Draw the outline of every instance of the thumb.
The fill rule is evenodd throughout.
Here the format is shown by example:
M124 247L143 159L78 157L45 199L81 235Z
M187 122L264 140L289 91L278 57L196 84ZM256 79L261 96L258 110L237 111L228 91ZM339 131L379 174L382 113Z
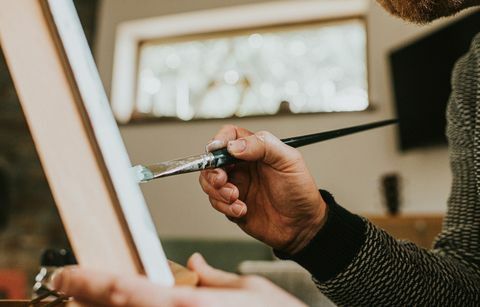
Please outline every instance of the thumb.
M194 253L190 258L187 264L188 268L194 271L199 275L200 281L200 286L210 287L231 288L240 287L241 283L241 279L238 275L231 273L225 272L214 268L207 264L206 260L198 253Z
M261 131L249 136L228 142L227 147L230 154L239 159L247 161L261 161L277 169L281 169L287 165L291 165L292 162L297 161L302 158L301 157L300 153L295 149L285 144L279 139L267 131Z

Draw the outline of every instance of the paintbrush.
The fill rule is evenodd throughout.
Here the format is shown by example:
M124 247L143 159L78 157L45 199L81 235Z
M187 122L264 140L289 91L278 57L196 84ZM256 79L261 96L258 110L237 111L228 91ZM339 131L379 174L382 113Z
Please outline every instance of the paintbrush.
M147 182L155 179L180 174L222 167L234 164L242 161L229 154L226 148L222 148L214 151L202 154L164 162L147 166L142 165L138 165L132 168L135 177L138 182ZM281 141L286 144L295 148L359 132L397 123L397 119L393 119L335 130L283 139Z

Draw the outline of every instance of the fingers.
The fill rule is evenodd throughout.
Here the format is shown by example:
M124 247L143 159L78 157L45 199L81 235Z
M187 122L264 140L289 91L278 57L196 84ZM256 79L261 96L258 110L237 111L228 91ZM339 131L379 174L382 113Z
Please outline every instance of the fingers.
M213 151L222 148L226 148L228 141L237 139L238 138L245 137L254 134L246 129L238 127L231 125L224 125L220 130L215 136L210 143L206 144L206 151Z
M204 192L210 197L217 200L230 204L237 200L239 196L239 192L237 187L231 183L225 183L224 185L217 187L210 183L206 177L201 175L199 179L200 184Z
M231 218L239 218L245 216L247 213L247 206L243 201L239 200L239 191L237 187L231 183L225 181L227 176L225 172L221 170L216 170L212 171L203 171L199 179L200 185L205 193L208 195L210 202L213 208Z
M228 204L221 201L219 201L210 197L209 200L213 208L231 218L236 218L234 219L240 218L246 215L247 213L247 207L245 203L240 200L237 200L231 204Z
M167 291L163 288L150 282L146 278L139 276L124 276L120 277L112 274L95 272L91 270L76 267L72 268L67 268L56 274L53 280L53 284L54 288L70 296L81 302L87 302L91 305L95 304L113 306L152 306L154 303L162 305L175 306L174 302L180 299L182 296L187 295L184 290L174 291Z
M213 170L205 170L201 172L200 179L204 178L202 179L205 181L201 181L200 184L204 183L212 186L217 189L220 188L226 184L228 179L228 175L227 174L224 170L220 169L215 169Z
M187 264L188 268L194 271L199 275L200 281L200 286L213 287L226 287L231 288L236 287L240 287L242 283L242 278L238 275L222 271L214 268L209 265L199 253L194 253L190 258Z
M221 306L278 306L282 305L289 306L305 306L294 298L265 279L257 276L240 276L236 274L225 272L214 268L209 265L200 254L196 253L189 258L187 266L198 274L200 278L200 286L214 288L210 289L200 288L201 294L208 306L212 306L219 302Z
M247 161L261 161L277 169L281 169L288 165L290 165L301 159L300 153L295 149L285 144L279 139L270 133L265 131L261 131L252 135L234 140L228 142L227 147L229 153L239 159Z
M114 306L125 306L128 301L133 306L139 306L139 302L134 302L133 293L137 291L146 291L149 287L148 283L140 278L132 277L124 279L125 282L113 275L94 272L89 270L77 268L67 268L56 274L53 279L53 284L54 288L81 301ZM131 281L135 281L135 285L132 289L128 289L127 283Z
M257 278L242 277L215 269L209 266L199 254L192 256L188 263L188 267L199 274L202 286L215 288L205 288L175 287L171 288L161 287L140 276L124 276L120 277L113 274L103 273L79 268L73 269L66 269L59 273L54 280L55 289L63 292L67 295L73 296L76 302L86 306L125 306L133 307L166 306L172 307L243 306L274 306L278 305L301 306L298 302L277 288L271 286L266 287L265 282Z
M295 162L301 159L300 153L295 149L285 144L279 139L266 131L261 131L254 134L246 129L230 125L226 125L221 129L213 139L206 147L206 151L211 151L226 147L230 154L241 160L250 161L261 161L277 169L281 169L286 166L295 164Z
M224 214L228 217L235 218L239 218L245 216L247 212L247 207L245 203L238 199L239 197L239 191L237 187L231 183L226 183L222 186L217 187L211 182L209 182L209 176L208 172L204 172L199 178L200 184L203 190L209 197L210 202L213 207L218 211Z

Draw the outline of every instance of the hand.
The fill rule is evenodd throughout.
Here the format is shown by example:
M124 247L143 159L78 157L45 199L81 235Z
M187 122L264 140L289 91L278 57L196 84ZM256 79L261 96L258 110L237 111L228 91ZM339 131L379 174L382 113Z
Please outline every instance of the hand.
M210 202L215 209L224 214L248 234L279 250L293 254L302 249L315 235L321 227L324 221L326 206L311 176L299 151L285 144L268 132L261 132L253 133L245 129L233 126L224 126L207 146L207 150L211 151L221 148L227 147L229 153L239 159L246 161L225 169L206 170L200 174L200 185L209 198Z
M200 278L200 288L182 287L171 288L158 286L142 276L120 276L83 269L79 267L73 267L67 268L55 274L53 281L55 289L73 297L75 301L87 306L121 306L138 307L157 306L180 307L215 307L272 306L295 307L304 306L300 301L263 278L252 276L240 276L215 269L209 266L200 254L193 254L188 263L188 267L198 273Z

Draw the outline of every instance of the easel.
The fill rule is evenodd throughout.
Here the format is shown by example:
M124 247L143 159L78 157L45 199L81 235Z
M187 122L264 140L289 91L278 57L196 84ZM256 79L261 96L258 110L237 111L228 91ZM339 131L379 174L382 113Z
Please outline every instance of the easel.
M70 38L76 38L76 31L64 10L69 9L70 0L0 0L0 41L41 161L68 236L77 258L82 266L128 275L135 274L146 274L150 279L163 285L173 284L171 271L175 272L175 284L196 284L197 276L183 270L169 268L139 189L127 180L123 180L128 173L126 153L117 128L112 125L113 117L105 112L106 98L102 88L96 85L101 84L90 54L85 55L83 49L71 44L82 44ZM117 148L118 156L112 152L112 148Z

